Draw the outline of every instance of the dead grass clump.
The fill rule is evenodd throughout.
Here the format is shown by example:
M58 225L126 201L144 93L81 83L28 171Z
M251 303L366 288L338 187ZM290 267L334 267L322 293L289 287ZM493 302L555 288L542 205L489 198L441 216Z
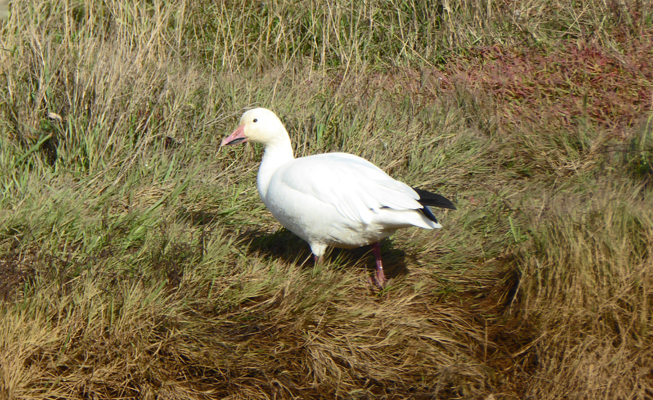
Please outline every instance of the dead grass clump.
M370 295L357 277L343 272L325 269L318 274L287 266L277 270L278 277L261 289L261 276L253 270L240 272L239 279L214 280L210 285L213 296L190 300L187 290L165 290L163 284L152 285L145 279L123 275L118 280L103 272L79 274L64 296L56 284L38 283L38 295L30 292L20 307L4 308L0 329L2 333L3 389L11 397L62 397L69 398L100 397L104 398L170 396L181 398L229 397L234 398L266 397L273 394L282 398L302 397L363 398L375 396L398 398L455 397L476 397L489 391L485 368L470 355L484 347L492 347L480 326L472 325L470 312L449 304L443 304L399 284L392 295L385 298ZM257 294L233 303L227 300L250 291L258 286ZM181 280L193 279L192 269Z
M374 300L354 285L358 278L350 277L343 281L342 272L323 270L319 275L291 272L282 288L267 299L258 299L250 306L242 307L212 321L216 334L233 353L228 356L230 381L233 385L231 393L235 398L281 392L285 395L338 398L357 398L371 395L404 398L430 396L474 395L486 391L484 372L464 354L471 348L480 347L484 338L481 332L468 325L464 314L417 295ZM359 298L359 302L351 303L352 296ZM229 388L218 385L223 391Z
M549 399L565 397L598 398L646 398L653 393L653 383L650 379L651 351L647 343L651 343L653 294L651 247L653 243L653 216L650 211L650 196L637 186L604 182L586 189L586 193L570 194L552 199L549 210L533 221L534 229L532 246L525 247L520 255L521 279L518 296L512 310L523 320L532 322L537 328L538 338L521 352L526 359L537 360L538 367L531 378L540 382L529 387L527 393L538 398Z

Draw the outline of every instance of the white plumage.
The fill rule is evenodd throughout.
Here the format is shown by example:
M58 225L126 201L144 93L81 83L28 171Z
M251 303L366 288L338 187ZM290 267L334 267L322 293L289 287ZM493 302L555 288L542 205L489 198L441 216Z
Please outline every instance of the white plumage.
M259 195L268 209L282 225L309 243L318 263L328 247L354 248L372 244L377 263L376 280L379 285L385 283L378 241L391 235L398 229L413 226L429 229L442 228L427 206L433 206L456 209L450 201L441 196L413 188L392 178L380 169L362 158L347 153L328 153L295 159L287 131L276 115L267 109L257 108L243 114L238 128L222 142L222 146L250 141L263 144L265 149L257 180Z

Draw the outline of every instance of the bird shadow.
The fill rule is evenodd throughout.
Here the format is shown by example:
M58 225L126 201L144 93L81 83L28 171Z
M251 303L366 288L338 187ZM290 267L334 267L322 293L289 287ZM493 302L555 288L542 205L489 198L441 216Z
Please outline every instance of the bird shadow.
M263 231L256 228L251 228L239 234L238 239L243 243L248 243L247 250L248 255L258 255L263 257L280 259L285 262L299 264L304 268L313 268L314 264L312 252L307 242L303 240L285 228L280 229L272 233ZM353 266L363 264L369 273L373 273L376 267L374 256L372 255L370 246L353 249L330 248L325 255L325 261L341 268L349 268ZM409 271L406 262L407 255L404 251L394 248L391 239L385 239L381 244L383 265L385 274L388 279L398 278L407 275Z
M251 256L256 255L268 258L280 259L285 262L301 265L304 269L313 268L314 264L312 253L309 244L285 228L281 228L274 232L265 231L255 227L251 227L244 231L232 232L238 242L246 244L246 253ZM355 249L346 249L330 248L325 255L325 261L339 268L347 268L364 265L370 275L374 273L376 266L374 257L371 253L371 246L365 246ZM385 276L390 279L406 276L409 272L406 260L407 256L405 252L394 247L392 239L388 238L381 241L381 251ZM209 226L220 221L220 216L216 213L201 211L184 211L179 217L187 220L193 225L200 227Z

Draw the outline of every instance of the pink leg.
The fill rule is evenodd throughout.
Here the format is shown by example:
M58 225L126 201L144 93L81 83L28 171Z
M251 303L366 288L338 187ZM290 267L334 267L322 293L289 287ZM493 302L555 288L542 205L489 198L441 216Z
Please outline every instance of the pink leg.
M379 242L372 244L372 249L375 257L376 263L376 268L375 277L376 283L379 287L383 287L387 281L385 277L382 264L380 244Z
M322 256L318 257L319 256L314 255L314 261L315 265L321 264L323 258Z

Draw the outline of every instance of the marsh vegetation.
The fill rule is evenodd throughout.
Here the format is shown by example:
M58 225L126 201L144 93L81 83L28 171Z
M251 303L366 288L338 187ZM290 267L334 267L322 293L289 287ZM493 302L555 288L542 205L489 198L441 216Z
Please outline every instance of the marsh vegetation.
M438 1L416 0L254 1L30 0L10 3L8 16L0 27L0 399L149 398L189 399L212 398L562 399L647 399L653 397L653 167L653 5L647 1ZM442 231L403 230L382 244L390 286L379 292L365 282L375 265L367 249L330 252L324 265L314 268L308 246L280 227L260 202L254 185L261 149L253 145L221 152L219 141L235 127L243 110L256 105L273 109L285 122L299 156L339 150L362 156L404 182L440 193L453 200L459 210L440 213Z

